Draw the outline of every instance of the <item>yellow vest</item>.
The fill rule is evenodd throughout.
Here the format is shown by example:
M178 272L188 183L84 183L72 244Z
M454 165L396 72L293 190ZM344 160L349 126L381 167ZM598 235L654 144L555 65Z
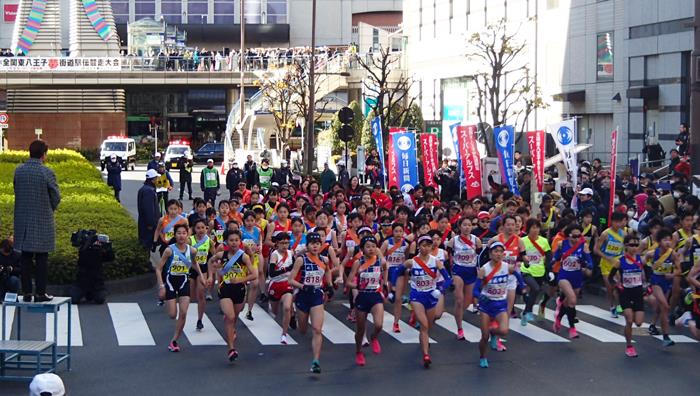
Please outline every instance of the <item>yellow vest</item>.
M166 174L164 173L155 179L155 186L157 189L160 188L168 188L170 187L170 183L168 179Z

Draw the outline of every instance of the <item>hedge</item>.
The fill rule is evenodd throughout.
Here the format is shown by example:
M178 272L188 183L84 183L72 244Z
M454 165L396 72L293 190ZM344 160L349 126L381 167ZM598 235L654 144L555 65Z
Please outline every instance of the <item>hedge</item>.
M106 280L119 279L148 272L151 268L147 253L139 244L136 223L126 210L114 199L113 192L103 180L100 172L79 153L71 150L49 150L47 164L56 174L62 198L56 214L56 250L49 254L49 284L68 284L74 280L77 264L77 249L70 244L71 233L80 229L95 229L100 233L109 235L116 257L115 262L104 265ZM7 151L0 154L0 238L5 238L13 232L14 195L12 182L15 167L28 159L28 153L21 151Z

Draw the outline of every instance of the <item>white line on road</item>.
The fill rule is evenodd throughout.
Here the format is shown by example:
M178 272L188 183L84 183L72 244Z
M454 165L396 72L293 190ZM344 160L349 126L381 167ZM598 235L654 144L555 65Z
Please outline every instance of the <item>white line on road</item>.
M465 321L462 321L462 327L464 331L464 335L466 340L470 342L479 342L481 338L481 329ZM441 318L436 321L436 324L445 329L456 335L458 331L456 322L454 316L446 312L444 312L441 317Z
M192 346L217 345L228 345L219 333L211 321L205 313L202 320L204 327L202 331L196 331L197 313L197 304L193 303L188 307L184 332L188 340Z
M394 318L394 316L385 311L384 314L383 326L383 331L387 333L395 339L404 344L414 344L419 343L419 331L402 321L399 321L399 325L401 329L401 333L395 333L392 329ZM372 317L368 314L368 321L372 323ZM350 307L348 303L343 303L344 306L349 309ZM430 338L429 343L435 343L437 342Z
M80 324L78 305L71 305L71 346L83 346L82 332ZM58 313L57 333L58 335L57 346L67 346L68 326L68 314L65 304ZM46 341L54 341L54 313L47 313L45 317L46 327Z
M154 346L155 342L141 309L138 303L107 303L119 346Z
M281 326L264 310L256 304L255 304L252 311L254 320L250 321L244 318L243 311L238 319L238 321L243 323L248 329L262 345L280 345L280 338L282 331ZM287 334L287 341L288 345L293 345L298 344Z

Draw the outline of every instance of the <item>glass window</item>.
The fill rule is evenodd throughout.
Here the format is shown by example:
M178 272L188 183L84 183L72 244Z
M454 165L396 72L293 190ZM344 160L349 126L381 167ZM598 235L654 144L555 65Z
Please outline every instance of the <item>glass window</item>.
M614 73L613 40L614 39L613 32L606 32L597 34L597 81L608 81L613 80Z
M287 22L287 17L283 15L268 15L267 18L267 23L270 24L286 24Z
M182 8L182 4L179 2L162 2L161 7L161 13L164 15L180 15L181 13Z
M234 16L232 15L215 15L214 18L214 23L217 24L234 24Z
M214 7L214 11L215 15L222 14L230 14L230 15L234 14L235 6L232 2L215 2Z
M129 11L129 4L128 2L116 1L112 1L112 10L114 15L127 15L128 17Z
M277 15L287 15L287 0L268 0L267 5L267 11L268 15L272 14Z
M188 24L204 24L208 23L207 15L205 14L188 14L187 21Z
M245 0L245 17L246 23L256 24L257 23L261 23L262 18L261 17L261 0Z
M155 3L152 2L148 3L141 3L137 2L136 4L135 2L135 11L136 15L153 16L154 16L155 12Z
M206 2L202 3L195 3L191 1L189 2L188 3L188 14L202 14L206 15L208 12L208 5Z

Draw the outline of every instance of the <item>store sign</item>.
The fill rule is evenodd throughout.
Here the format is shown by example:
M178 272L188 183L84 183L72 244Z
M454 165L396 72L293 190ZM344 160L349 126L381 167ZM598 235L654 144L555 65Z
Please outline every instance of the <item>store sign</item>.
M18 6L18 4L5 4L4 7L4 22L15 22L17 14Z
M70 58L50 57L9 57L5 58L0 58L0 72L69 72L92 71L121 71L122 59L117 57Z

